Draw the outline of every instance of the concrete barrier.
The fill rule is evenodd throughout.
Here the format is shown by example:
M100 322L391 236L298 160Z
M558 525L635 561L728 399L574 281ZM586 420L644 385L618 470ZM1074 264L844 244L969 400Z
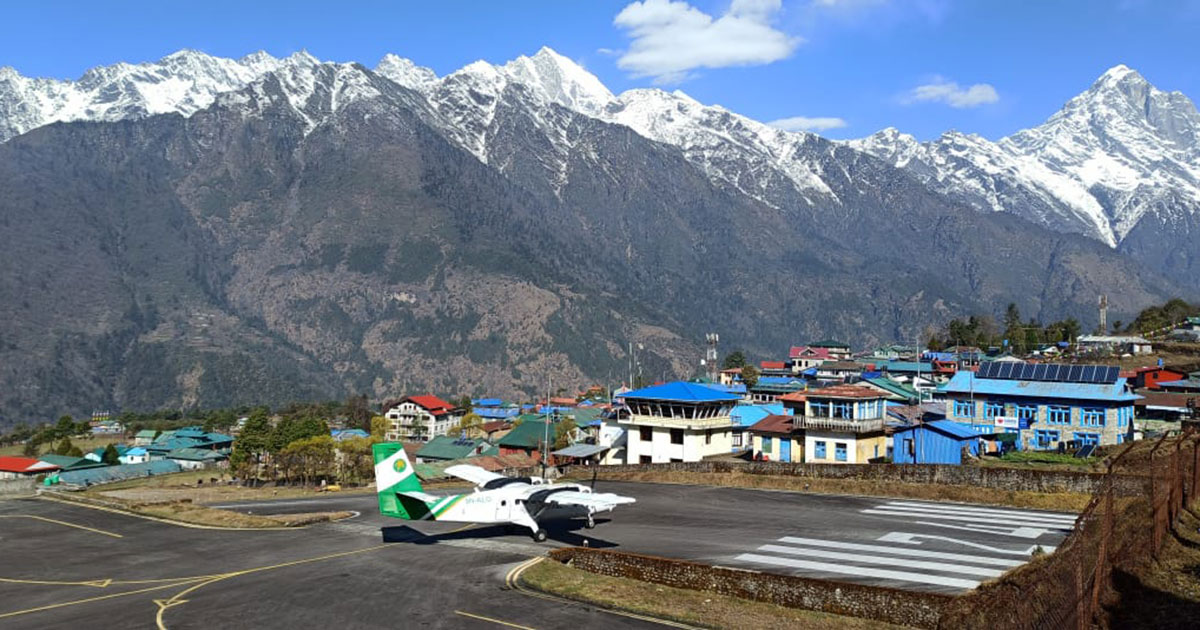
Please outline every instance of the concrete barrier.
M919 628L937 628L944 607L956 598L950 595L906 591L888 588L726 568L644 555L577 547L552 550L548 555L553 559L579 569L602 575L634 579L673 587L710 592L791 607L862 618Z
M31 495L35 493L38 486L37 479L32 478L8 479L0 480L0 496L10 496Z

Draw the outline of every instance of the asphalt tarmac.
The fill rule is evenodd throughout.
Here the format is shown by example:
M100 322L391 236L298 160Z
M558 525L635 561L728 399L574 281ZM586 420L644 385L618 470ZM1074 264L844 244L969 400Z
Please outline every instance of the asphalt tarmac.
M87 626L134 628L292 627L485 628L636 628L656 625L581 605L548 601L505 588L504 578L513 567L556 546L586 545L684 559L724 566L938 592L960 593L1028 560L1036 546L1051 552L1071 527L1072 515L983 506L677 485L601 482L596 489L637 497L638 502L599 517L596 530L584 529L581 519L545 523L550 540L535 544L527 533L504 527L396 520L379 516L374 495L324 495L306 499L230 504L225 508L264 514L342 510L360 513L352 519L297 529L262 531L196 529L42 499L0 501L0 628Z

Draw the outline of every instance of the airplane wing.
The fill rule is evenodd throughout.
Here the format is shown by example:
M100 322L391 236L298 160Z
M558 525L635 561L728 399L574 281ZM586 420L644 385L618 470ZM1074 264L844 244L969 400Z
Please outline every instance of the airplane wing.
M635 503L637 499L610 493L596 493L565 490L561 491L554 491L541 496L536 492L529 497L529 501L537 501L559 505L565 505L587 507L595 511L603 511L610 510L617 505Z
M504 476L486 470L478 466L467 464L461 464L447 467L444 471L445 473L473 483L478 486L482 486L493 480L506 478Z

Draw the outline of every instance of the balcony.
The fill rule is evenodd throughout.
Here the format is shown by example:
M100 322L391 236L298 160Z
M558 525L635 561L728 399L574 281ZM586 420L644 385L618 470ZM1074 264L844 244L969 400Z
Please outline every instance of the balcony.
M853 433L865 433L882 432L886 424L886 420L882 418L872 419L850 419L802 416L794 416L793 423L795 428Z

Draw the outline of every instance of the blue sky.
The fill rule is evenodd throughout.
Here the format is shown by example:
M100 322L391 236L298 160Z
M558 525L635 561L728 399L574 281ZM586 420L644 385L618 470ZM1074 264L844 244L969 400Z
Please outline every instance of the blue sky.
M1200 0L697 0L589 1L539 0L338 3L317 1L172 3L135 0L111 3L49 1L7 4L5 37L0 38L0 62L30 76L76 78L89 67L121 61L148 61L185 47L234 58L261 49L280 56L305 48L320 59L374 64L391 51L444 74L479 58L496 64L547 45L585 65L615 92L649 85L682 90L704 103L716 103L763 121L791 119L791 126L816 128L829 137L860 137L891 125L925 140L951 128L995 139L1042 121L1114 64L1123 63L1138 70L1160 88L1200 98Z

